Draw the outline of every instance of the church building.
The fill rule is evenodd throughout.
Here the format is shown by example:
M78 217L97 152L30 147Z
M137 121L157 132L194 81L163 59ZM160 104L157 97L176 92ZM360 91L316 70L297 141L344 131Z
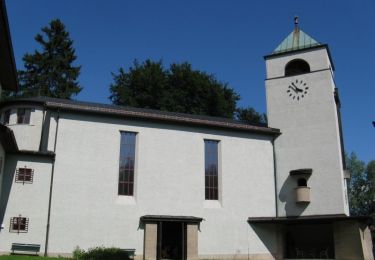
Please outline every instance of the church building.
M320 43L301 30L296 22L294 29L271 54L265 56L267 108L268 125L254 125L228 119L50 98L21 98L0 103L1 122L0 127L0 254L9 253L14 243L40 245L40 254L69 256L77 246L83 249L100 246L135 250L135 259L155 260L164 259L346 259L373 259L371 239L367 217L350 217L348 207L347 180L350 176L345 167L343 139L340 118L340 99L334 79L334 64L327 44Z

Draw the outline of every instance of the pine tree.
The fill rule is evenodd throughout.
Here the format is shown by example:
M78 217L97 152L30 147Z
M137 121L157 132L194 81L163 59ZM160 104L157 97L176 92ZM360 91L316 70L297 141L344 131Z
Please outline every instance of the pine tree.
M82 89L77 80L80 73L81 66L73 66L72 63L76 60L75 51L73 47L73 41L70 39L69 34L65 29L64 24L58 19L51 21L47 27L42 28L42 34L36 34L35 39L42 47L41 51L36 50L33 54L26 53L23 58L25 70L18 71L19 75L21 90L20 95L25 97L36 96L46 96L50 97L70 99L72 95L77 95Z

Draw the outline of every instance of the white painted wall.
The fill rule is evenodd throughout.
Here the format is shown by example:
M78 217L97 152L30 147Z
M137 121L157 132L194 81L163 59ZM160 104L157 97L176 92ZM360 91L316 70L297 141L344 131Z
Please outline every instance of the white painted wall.
M43 120L43 111L41 107L38 107L27 105L23 106L14 106L4 107L1 111L1 115L6 110L11 109L11 114L9 124L7 125L13 132L17 141L18 148L21 150L33 150L35 151L39 149L41 133L41 129ZM32 108L30 116L30 124L17 124L17 108Z
M280 216L291 215L348 214L348 206L345 200L344 177L342 163L338 121L334 97L334 83L331 72L328 55L325 49L312 50L273 58L266 61L268 80L266 79L267 109L269 125L280 129L282 133L275 141L277 173L277 182L279 194L279 212ZM313 172L307 183L311 188L311 203L305 207L295 204L294 189L297 185L297 178L289 177L289 171L302 168L312 168ZM283 77L285 65L291 60L296 58L305 59L310 65L311 73L288 77ZM299 101L291 99L286 91L291 81L301 79L308 84L309 88L307 96Z
M36 157L7 155L7 159L4 172L1 198L0 203L0 218L5 227L0 233L0 252L10 251L12 243L25 243L40 244L43 253L45 240L47 217L48 200L51 166L51 161L48 159L36 159ZM9 232L10 228L10 221L11 217L17 217L21 215L29 218L29 225L28 232L19 234ZM18 167L26 167L34 169L34 178L32 184L26 183L15 183L15 172Z
M266 59L266 74L268 79L279 77L284 77L285 65L290 61L294 59L302 59L308 62L310 67L310 71L315 71L325 69L330 69L332 72L332 65L329 58L327 50L323 46L322 48L302 51L295 53L285 53L285 55L270 57Z
M266 253L276 247L270 238L266 247L246 221L249 216L275 216L273 169L273 150L270 138L244 133L178 126L64 113L60 117L57 145L51 221L50 252L59 253L71 253L75 246L85 248L101 245L125 248L136 248L136 254L143 254L143 230L139 228L139 218L143 215L179 215L203 217L199 239L199 254L211 254ZM136 172L135 197L117 196L120 141L120 131L137 131ZM222 198L220 202L204 202L204 139L220 140L222 191Z

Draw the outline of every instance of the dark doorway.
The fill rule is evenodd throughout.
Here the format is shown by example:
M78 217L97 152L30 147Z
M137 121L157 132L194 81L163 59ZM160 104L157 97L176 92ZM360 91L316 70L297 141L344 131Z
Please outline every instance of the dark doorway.
M332 224L324 223L320 224L294 224L286 225L286 231L285 235L286 243L285 257L289 259L334 259L334 246L333 229Z
M181 222L160 222L158 226L158 259L163 260L179 260L186 259L186 242L185 244L186 239L185 234L186 227L185 223Z

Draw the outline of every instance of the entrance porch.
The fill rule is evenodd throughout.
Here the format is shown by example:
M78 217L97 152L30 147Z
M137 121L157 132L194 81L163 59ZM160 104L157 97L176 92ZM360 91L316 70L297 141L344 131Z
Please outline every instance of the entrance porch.
M275 255L277 255L276 259L316 259L365 260L373 260L371 234L368 225L369 217L350 217L343 215L320 215L318 216L283 217L273 218L268 217L258 218L249 218L248 221L256 233L257 228L265 225L270 226L274 226L274 230L279 238L278 252L271 252ZM267 247L267 241L264 242Z
M180 216L166 216L146 215L141 217L141 221L144 225L144 250L143 255L145 260L192 260L198 259L198 235L199 225L203 218Z

